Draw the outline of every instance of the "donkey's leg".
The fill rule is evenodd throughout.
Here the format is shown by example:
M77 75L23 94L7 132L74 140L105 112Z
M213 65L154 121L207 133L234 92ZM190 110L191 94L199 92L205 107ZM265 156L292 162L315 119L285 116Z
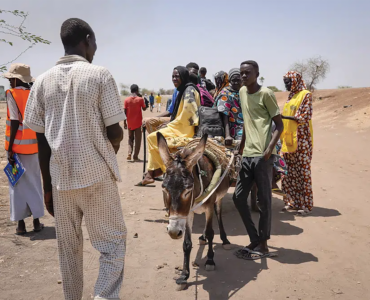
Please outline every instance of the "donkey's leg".
M207 240L205 236L206 235L205 230L204 232L199 238L199 245L205 245L207 244Z
M208 205L206 209L206 231L205 231L207 242L208 240L208 245L207 260L205 266L207 271L213 271L215 268L215 263L213 259L214 257L213 245L214 231L212 225L213 213L213 209L212 205Z
M192 243L191 238L192 229L194 213L190 212L187 220L185 233L183 245L184 259L183 264L183 268L182 272L180 276L176 281L177 285L177 290L182 290L186 288L187 284L187 279L189 278L190 274L190 255L192 247Z
M215 202L214 207L215 211L219 226L220 233L220 237L223 243L223 248L227 250L230 250L230 243L227 237L226 233L224 229L222 217L222 199L221 199L216 203Z

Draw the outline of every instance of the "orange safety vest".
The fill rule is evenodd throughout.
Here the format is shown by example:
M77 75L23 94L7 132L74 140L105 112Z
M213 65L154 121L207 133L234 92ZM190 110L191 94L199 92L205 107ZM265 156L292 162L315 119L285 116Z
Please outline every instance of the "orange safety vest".
M33 154L38 153L38 146L37 142L36 133L24 124L23 125L24 114L30 90L16 89L11 89L6 91L6 94L11 93L16 103L22 118L19 125L12 148L12 151L19 154ZM9 109L7 108L6 128L5 135L5 150L8 151L9 147L10 136L11 128L11 122L10 118Z

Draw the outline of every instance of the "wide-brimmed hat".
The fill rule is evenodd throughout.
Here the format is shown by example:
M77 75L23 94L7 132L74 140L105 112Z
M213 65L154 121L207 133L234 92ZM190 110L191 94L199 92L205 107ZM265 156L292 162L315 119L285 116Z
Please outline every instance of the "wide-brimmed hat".
M3 77L8 79L12 78L16 78L26 83L34 82L35 80L31 75L30 67L27 65L20 63L14 63L16 64L11 64L11 65L8 72L7 72L2 75Z

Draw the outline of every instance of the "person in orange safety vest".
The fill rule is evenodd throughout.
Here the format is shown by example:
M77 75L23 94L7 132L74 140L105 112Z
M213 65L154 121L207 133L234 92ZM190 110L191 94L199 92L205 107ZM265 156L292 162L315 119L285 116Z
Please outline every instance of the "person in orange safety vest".
M7 111L5 137L5 149L8 154L8 162L15 168L17 167L14 157L16 153L26 171L13 188L9 182L10 206L10 217L11 221L18 221L18 226L16 230L16 234L21 235L27 233L24 218L33 215L33 224L35 232L41 231L44 226L39 220L44 214L43 198L41 184L41 176L38 157L38 149L36 133L25 125L23 121L25 109L30 91L30 83L34 81L31 75L29 66L23 64L17 63L11 65L9 72L2 75L9 80L11 88L6 91Z

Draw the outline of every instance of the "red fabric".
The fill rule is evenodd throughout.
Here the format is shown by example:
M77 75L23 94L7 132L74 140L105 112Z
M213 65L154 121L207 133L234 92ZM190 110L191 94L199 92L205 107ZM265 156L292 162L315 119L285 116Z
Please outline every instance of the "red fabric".
M141 127L142 123L142 108L146 108L143 98L135 96L130 96L124 100L124 108L126 111L126 115L127 119L128 129L133 130L137 129L137 128Z

